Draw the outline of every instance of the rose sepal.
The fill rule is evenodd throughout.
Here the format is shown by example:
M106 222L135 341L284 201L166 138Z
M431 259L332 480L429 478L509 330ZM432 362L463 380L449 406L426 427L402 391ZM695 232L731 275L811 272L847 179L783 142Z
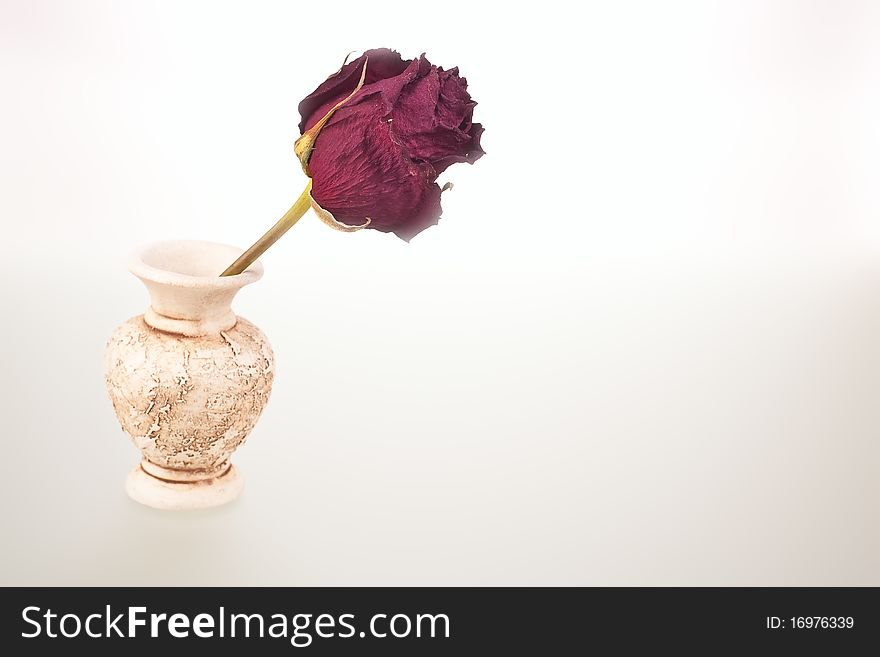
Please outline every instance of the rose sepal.
M326 124L336 111L342 107L352 99L360 90L364 84L368 61L366 57L364 63L359 81L354 90L345 98L332 107L328 112L309 129L304 132L296 141L294 145L294 151L300 162L304 172L307 176L312 177L308 165L308 164L315 142L321 130Z

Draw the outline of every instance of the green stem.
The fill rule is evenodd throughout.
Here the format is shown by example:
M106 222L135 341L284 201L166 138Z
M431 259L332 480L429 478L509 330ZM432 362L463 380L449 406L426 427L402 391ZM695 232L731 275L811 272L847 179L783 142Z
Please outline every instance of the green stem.
M299 220L311 206L310 190L311 184L311 179L305 189L293 205L275 225L271 227L268 231L221 274L221 276L230 276L242 273Z

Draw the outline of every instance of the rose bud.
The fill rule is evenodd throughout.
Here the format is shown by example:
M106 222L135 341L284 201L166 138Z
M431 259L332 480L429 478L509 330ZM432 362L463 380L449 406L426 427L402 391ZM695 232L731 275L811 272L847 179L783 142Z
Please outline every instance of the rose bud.
M480 146L481 124L471 121L475 104L467 91L467 83L455 67L448 70L432 65L423 55L414 60L403 60L397 52L377 48L346 64L299 104L301 134L294 149L310 182L291 208L258 240L221 273L221 277L241 274L284 234L311 208L326 224L349 233L368 226L384 232L392 232L407 241L439 220L441 190L435 180L449 165L459 162L473 163L485 153Z
M430 63L423 55L415 60L403 60L397 52L377 48L346 64L299 104L301 137L296 148L306 173L312 177L311 195L315 211L327 222L352 231L365 226L385 232L392 232L407 241L439 220L441 188L436 184L437 176L454 162L474 162L485 153L480 146L481 125L472 121L475 103L467 92L467 83L456 68L445 70Z

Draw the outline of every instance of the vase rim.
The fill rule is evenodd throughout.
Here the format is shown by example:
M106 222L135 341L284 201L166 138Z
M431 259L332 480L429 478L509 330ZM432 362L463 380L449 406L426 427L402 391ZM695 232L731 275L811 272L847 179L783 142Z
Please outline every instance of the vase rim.
M240 288L261 279L264 271L262 264L258 259L243 272L236 275L221 277L220 273L238 257L242 254L245 250L226 244L197 240L162 240L146 244L135 250L129 258L129 271L139 278L161 284L191 288L202 288L219 289Z

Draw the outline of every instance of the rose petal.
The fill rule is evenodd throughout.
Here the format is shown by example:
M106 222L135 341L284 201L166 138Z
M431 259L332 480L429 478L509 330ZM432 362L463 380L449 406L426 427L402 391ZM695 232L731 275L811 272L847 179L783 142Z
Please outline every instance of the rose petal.
M315 201L338 221L350 225L362 225L367 218L371 219L370 227L384 232L393 232L407 241L430 225L436 224L441 213L439 187L435 184L437 173L429 163L413 161L393 134L392 125L385 117L386 107L380 93L355 105L342 107L325 126L315 144L310 161L313 182L312 195Z
M430 162L438 174L455 162L473 162L484 154L479 144L479 135L483 127L471 123L475 103L466 90L466 81L458 76L456 68L446 72L432 66L426 75L410 83L401 91L391 112L394 131L405 145L413 159Z
M365 59L369 58L364 86L358 97L362 98L372 93L381 92L391 93L397 88L396 94L403 85L418 74L418 65L412 66L413 62L403 60L397 51L382 48L367 51L358 58L344 65L339 73L329 78L303 100L298 107L301 117L299 128L301 133L309 128L337 103L351 93L358 81ZM400 80L384 87L375 84L387 80L394 80L408 69L412 68L411 74L404 80Z

